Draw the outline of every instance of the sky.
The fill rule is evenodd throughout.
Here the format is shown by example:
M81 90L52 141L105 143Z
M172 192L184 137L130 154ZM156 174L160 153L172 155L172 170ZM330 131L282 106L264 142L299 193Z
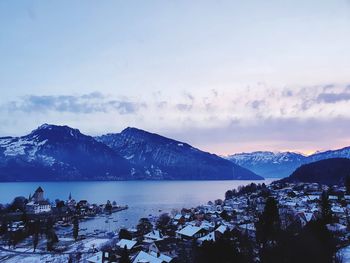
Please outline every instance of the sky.
M318 150L336 149L350 145L350 0L292 0L278 1L244 0L190 1L186 0L132 1L35 1L3 0L0 5L0 136L19 136L27 133L44 123L68 125L90 135L118 132L129 126L136 127L187 142L201 149L222 155L260 150L283 151L296 151L308 154Z

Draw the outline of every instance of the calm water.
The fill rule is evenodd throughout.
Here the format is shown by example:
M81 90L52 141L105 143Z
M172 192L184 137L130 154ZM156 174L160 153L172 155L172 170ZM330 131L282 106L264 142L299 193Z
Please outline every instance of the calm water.
M76 201L84 199L96 204L106 203L107 200L114 201L122 205L128 205L130 209L113 214L111 219L106 223L106 218L102 217L84 222L81 227L86 227L90 230L96 228L111 231L123 227L135 226L139 218L151 215L156 216L164 212L170 212L174 209L189 208L204 204L211 200L219 199L223 199L225 192L229 189L234 189L241 185L245 185L252 182L260 183L264 182L267 184L277 179L267 179L264 181L129 181L107 182L32 182L0 183L0 203L9 203L17 196L23 196L28 197L30 193L34 192L39 185L43 188L45 197L53 201L56 199L67 200L70 192Z

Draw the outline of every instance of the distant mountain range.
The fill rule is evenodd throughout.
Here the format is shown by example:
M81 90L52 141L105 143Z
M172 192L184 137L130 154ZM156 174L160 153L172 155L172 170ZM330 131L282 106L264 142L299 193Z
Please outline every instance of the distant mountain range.
M282 181L289 182L314 182L323 184L332 185L336 184L340 185L344 184L346 177L350 176L350 159L342 158L332 158L318 161L303 165L294 171L289 177L282 179Z
M302 165L321 160L332 158L350 158L350 147L346 147L341 149L315 153L315 154L309 156L305 156L301 154L292 152L281 152L275 153L267 151L260 151L249 153L241 153L235 154L225 157L227 159L231 161L236 164L246 168L266 178L271 177L278 178L282 178L288 176L293 173L293 171Z
M81 180L135 180L139 179L160 180L164 179L175 180L210 180L219 179L224 180L233 179L258 180L263 178L250 171L216 155L201 151L185 143L177 141L155 134L134 128L128 128L119 133L93 137L82 134L79 130L68 127L44 124L29 134L21 137L0 137L0 181L48 181Z

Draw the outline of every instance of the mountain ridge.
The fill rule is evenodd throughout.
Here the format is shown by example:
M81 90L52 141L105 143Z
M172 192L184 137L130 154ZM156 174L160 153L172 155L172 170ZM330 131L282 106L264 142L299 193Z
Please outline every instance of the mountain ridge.
M293 171L302 165L305 164L321 160L332 158L350 158L350 147L343 147L343 148L321 152L317 152L313 154L307 156L299 153L291 152L279 152L275 153L270 151L257 151L249 153L239 153L227 156L225 158L241 166L251 170L260 175L266 177L272 177L281 178L289 176Z
M124 139L122 140L124 151L117 151L107 143L103 142L96 137L89 136L81 133L78 129L74 129L66 125L62 126L47 124L43 124L25 136L14 137L8 136L0 138L0 181L24 181L43 180L47 181L74 180L135 180L140 179L161 180L165 179L172 180L192 180L245 179L250 180L263 178L246 169L232 163L213 154L207 153L193 147L186 143L170 139L157 134L130 127L117 134L122 134ZM155 153L155 165L147 163L145 157L152 149ZM139 157L125 156L125 151L138 150L132 154ZM101 135L101 138L113 138L115 134ZM184 172L184 170L191 171L191 174ZM191 154L184 156L189 150ZM187 161L190 156L192 162ZM159 149L153 148L158 145ZM167 155L165 159L162 154Z
M94 137L99 141L103 142L132 163L144 169L145 173L151 176L157 176L173 180L175 176L180 179L194 179L193 174L202 179L242 179L246 178L255 179L262 179L250 171L237 165L230 163L226 160L214 154L202 151L186 143L168 138L160 135L136 128L129 127L118 133L110 133L105 135Z

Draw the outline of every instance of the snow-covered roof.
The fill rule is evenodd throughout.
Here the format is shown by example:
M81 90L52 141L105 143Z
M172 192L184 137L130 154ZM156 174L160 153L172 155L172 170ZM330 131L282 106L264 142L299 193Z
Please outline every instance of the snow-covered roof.
M256 231L255 225L252 223L248 223L250 224L245 224L239 225L240 228L246 230L244 229L252 231Z
M144 238L149 239L155 240L160 241L158 240L163 240L162 234L161 234L159 230L154 230L144 235Z
M117 246L121 247L119 248L124 248L126 245L126 247L129 251L131 249L136 245L137 241L129 240L125 239L121 239L117 244Z
M333 195L329 195L328 199L331 200L338 200L338 197Z
M337 223L333 223L335 224L327 224L326 226L329 231L335 232L340 231L338 232L345 231L346 231L347 227L344 225Z
M336 206L332 206L331 208L332 212L337 213L344 213L344 209L342 207Z
M102 252L97 252L99 253L96 253L91 257L87 259L87 262L92 263L100 263L102 262L103 254Z
M214 232L210 232L210 233L198 239L200 241L215 241L215 236Z
M185 227L178 231L176 232L179 234L186 236L191 237L201 230L203 229L200 227L189 225Z
M214 231L217 231L221 233L222 234L227 230L227 226L221 225Z
M176 220L180 220L182 217L182 215L180 214L176 214L174 218Z
M214 224L207 221L203 221L200 226L203 228L208 230L209 229L214 227Z
M159 256L156 252L152 251L149 253L149 254L155 257L157 257L168 263L169 262L173 259L171 257L164 254L159 254Z
M309 200L319 200L320 198L320 196L318 195L308 195Z
M312 217L313 217L313 213L304 212L305 218L307 222L311 221Z
M133 263L162 263L164 259L158 258L147 253L143 251L140 251L133 261Z

